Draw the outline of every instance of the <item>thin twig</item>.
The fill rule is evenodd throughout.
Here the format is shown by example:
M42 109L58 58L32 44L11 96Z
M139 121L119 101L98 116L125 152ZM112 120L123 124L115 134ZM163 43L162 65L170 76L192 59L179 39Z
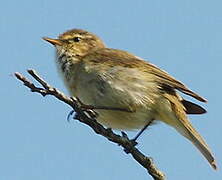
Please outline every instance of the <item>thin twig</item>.
M21 74L17 72L15 74L16 78L23 82L25 86L29 88L32 92L36 92L39 93L44 96L49 95L51 95L62 101L72 107L73 109L76 113L75 119L76 119L85 124L86 124L92 128L96 133L101 135L111 141L123 147L124 151L128 154L131 154L136 161L147 170L150 175L152 176L154 180L163 180L165 179L165 175L159 170L158 170L154 164L152 159L146 156L140 151L135 147L135 142L129 139L126 133L122 132L122 136L119 135L114 133L110 128L106 128L97 122L95 118L81 108L81 105L76 98L66 96L66 95L50 85L33 70L32 69L28 70L27 70L30 75L41 84L43 88L37 87L29 80Z

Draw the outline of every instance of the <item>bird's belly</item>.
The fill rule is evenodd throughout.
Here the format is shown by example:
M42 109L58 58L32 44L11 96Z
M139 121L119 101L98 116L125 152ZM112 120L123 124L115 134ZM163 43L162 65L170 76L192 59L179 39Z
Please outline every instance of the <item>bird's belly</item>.
M148 122L155 119L155 113L153 110L153 104L147 101L142 97L137 97L133 95L127 91L120 92L110 89L105 89L103 93L97 87L93 86L87 87L86 82L84 88L80 88L80 89L72 93L82 101L85 105L101 106L109 108L109 110L95 110L98 114L97 118L98 122L106 126L114 129L125 130L129 130L140 129L144 127ZM132 112L126 112L119 110L110 110L113 108L121 108L127 110L132 110Z
M99 122L107 127L108 127L115 129L124 130L128 130L141 129L142 128L149 122L153 119L153 114L144 109L142 110L137 109L136 112L123 112L115 110L97 110L97 111L99 115L97 119L98 121Z

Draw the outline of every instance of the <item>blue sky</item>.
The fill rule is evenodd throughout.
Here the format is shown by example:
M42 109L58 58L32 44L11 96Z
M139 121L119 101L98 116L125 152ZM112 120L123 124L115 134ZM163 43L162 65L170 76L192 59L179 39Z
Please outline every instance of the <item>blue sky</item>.
M160 123L149 128L140 139L138 147L147 155L152 157L159 168L164 171L170 180L201 179L222 179L221 166L222 155L221 130L222 123L221 116L221 95L222 40L222 2L218 0L211 1L203 0L172 0L164 1L156 0L120 1L84 0L80 1L66 0L62 1L54 0L47 0L30 1L26 0L16 1L9 0L1 2L0 13L1 55L0 77L1 85L0 92L2 97L1 101L0 150L0 179L9 180L40 180L103 179L109 180L120 179L148 179L146 171L142 168L128 155L123 152L120 147L93 133L92 130L76 121L67 124L66 117L71 108L51 97L45 97L32 93L11 75L17 71L26 74L26 69L33 68L39 72L48 82L62 91L67 92L56 71L54 63L54 50L52 46L40 39L44 36L55 37L59 34L69 29L76 28L86 29L98 35L104 40L108 47L123 49L152 62L167 71L172 75L183 82L196 92L208 99L208 104L198 103L207 109L208 113L201 116L190 116L192 123L205 139L214 153L218 162L219 170L215 171L211 169L207 162L201 155L190 143L175 132L172 128ZM129 136L134 136L136 132L130 132Z

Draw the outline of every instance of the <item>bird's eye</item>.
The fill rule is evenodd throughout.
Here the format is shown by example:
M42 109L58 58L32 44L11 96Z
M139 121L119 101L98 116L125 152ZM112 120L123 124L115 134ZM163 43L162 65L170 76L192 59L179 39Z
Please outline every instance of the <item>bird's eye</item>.
M79 37L74 37L73 40L74 42L78 42L82 39Z

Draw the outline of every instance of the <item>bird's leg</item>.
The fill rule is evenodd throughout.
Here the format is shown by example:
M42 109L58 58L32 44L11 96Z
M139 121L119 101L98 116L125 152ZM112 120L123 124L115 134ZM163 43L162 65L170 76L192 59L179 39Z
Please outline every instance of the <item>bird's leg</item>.
M87 105L82 102L81 101L78 97L77 99L80 104L80 108L84 110L112 110L116 111L131 112L135 112L135 110L133 109L122 108L114 107L101 106Z
M109 107L105 106L101 106L87 105L82 102L78 97L76 97L77 101L80 105L80 107L82 110L87 112L90 116L94 118L98 117L99 114L96 112L92 110L109 110L118 111L129 112L131 113L137 111L132 108L129 109L125 108ZM67 119L68 123L70 121L70 117L73 115L74 111L73 110L68 114Z
M142 133L146 130L149 125L151 125L154 119L153 119L147 123L138 133L132 140L132 141L137 142L136 141ZM136 143L136 144L137 144L138 143Z

